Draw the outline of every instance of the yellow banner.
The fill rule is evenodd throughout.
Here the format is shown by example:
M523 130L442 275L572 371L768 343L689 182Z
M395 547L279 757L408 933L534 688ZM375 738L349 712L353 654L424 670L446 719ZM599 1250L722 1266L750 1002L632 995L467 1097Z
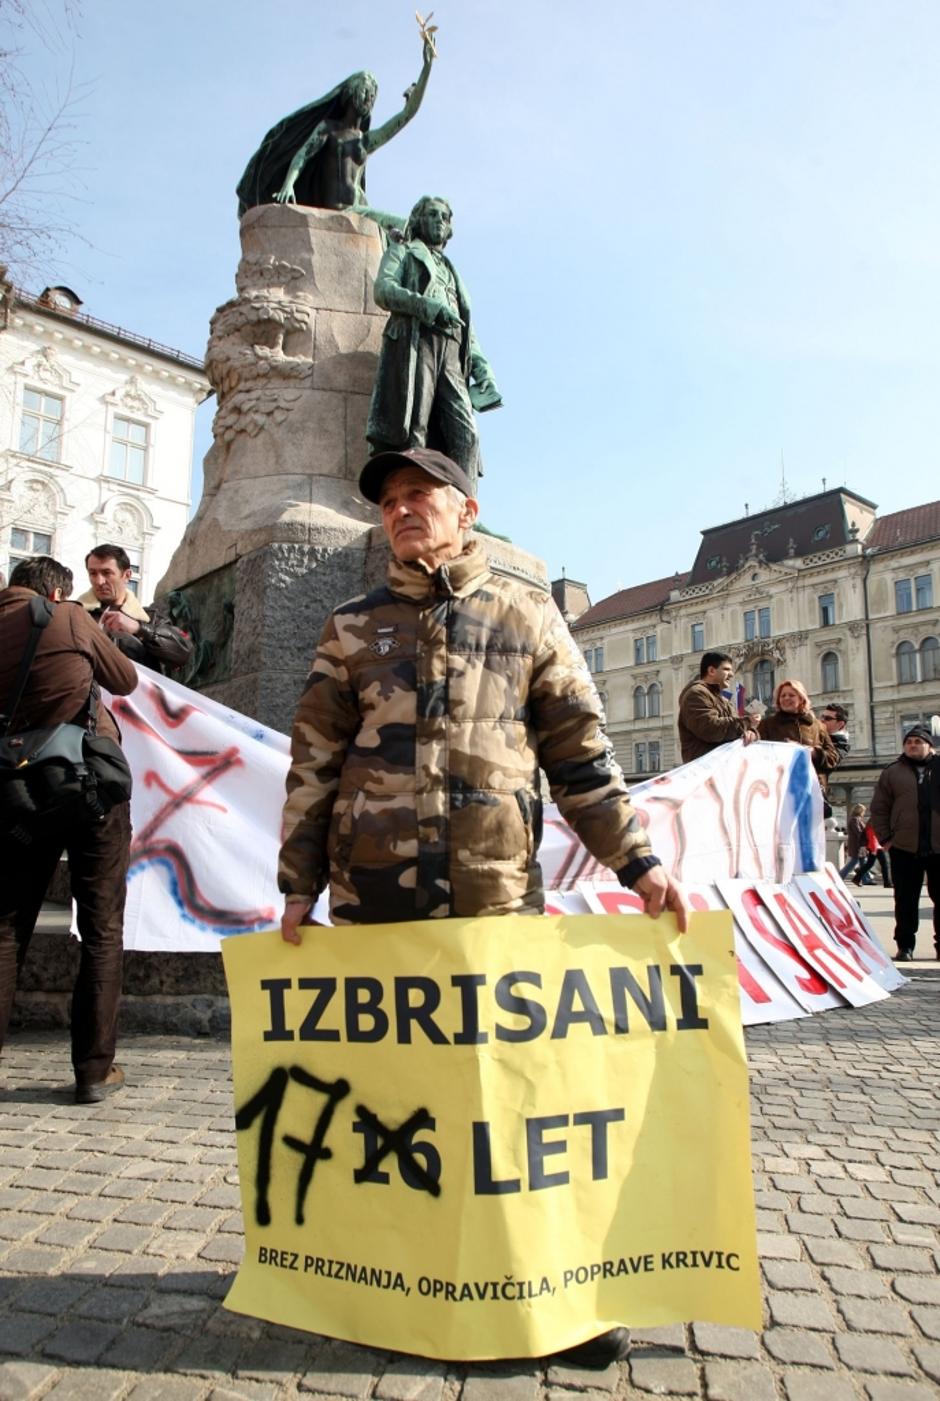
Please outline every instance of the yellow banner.
M222 948L231 998L236 1121L246 1244L245 1258L226 1304L238 1312L372 1346L453 1360L546 1355L615 1326L702 1320L759 1329L761 1319L750 1157L747 1078L730 913L697 913L686 936L677 935L672 917L614 916L512 917L307 929L299 950L273 932L225 939Z

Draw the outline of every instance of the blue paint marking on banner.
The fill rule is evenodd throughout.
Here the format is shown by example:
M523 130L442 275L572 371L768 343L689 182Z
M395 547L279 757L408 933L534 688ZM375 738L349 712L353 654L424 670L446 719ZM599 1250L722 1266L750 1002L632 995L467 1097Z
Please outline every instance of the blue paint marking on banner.
M157 855L145 856L133 853L128 875L128 883L149 867L160 868L166 873L168 890L182 921L212 934L229 935L258 932L271 927L276 922L274 909L255 909L241 912L217 907L207 902L197 886L187 860L181 851L175 848Z
M796 824L800 853L800 869L805 870L820 869L823 861L822 852L818 850L819 840L814 811L814 787L816 780L811 767L810 755L803 748L795 755L790 769L787 791L787 799L792 805Z

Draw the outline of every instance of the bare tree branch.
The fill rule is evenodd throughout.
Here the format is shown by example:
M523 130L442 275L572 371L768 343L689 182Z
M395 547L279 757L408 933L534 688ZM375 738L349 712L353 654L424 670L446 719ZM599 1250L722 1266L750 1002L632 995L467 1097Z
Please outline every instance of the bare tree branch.
M82 96L74 81L75 24L80 11L71 0L0 0L0 260L21 284L37 273L47 276L63 244L78 236L64 209L77 195L77 159L80 143L76 135L76 110ZM41 48L48 63L52 94L27 77L23 64L31 49Z

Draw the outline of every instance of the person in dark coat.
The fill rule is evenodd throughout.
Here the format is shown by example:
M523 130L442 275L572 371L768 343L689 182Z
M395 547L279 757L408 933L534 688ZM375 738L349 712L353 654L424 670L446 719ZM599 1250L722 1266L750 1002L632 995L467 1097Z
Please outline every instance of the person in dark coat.
M940 959L940 766L934 751L934 737L926 725L915 725L904 735L902 755L882 771L877 783L871 806L871 821L878 838L889 853L894 890L896 958L900 961L913 960L919 921L920 897L925 878L932 907L935 953Z
M787 678L777 685L774 697L774 709L762 718L760 725L760 738L765 741L788 742L802 745L810 750L811 760L825 798L828 788L828 774L838 766L841 757L826 728L815 716L810 706L808 694L800 682Z

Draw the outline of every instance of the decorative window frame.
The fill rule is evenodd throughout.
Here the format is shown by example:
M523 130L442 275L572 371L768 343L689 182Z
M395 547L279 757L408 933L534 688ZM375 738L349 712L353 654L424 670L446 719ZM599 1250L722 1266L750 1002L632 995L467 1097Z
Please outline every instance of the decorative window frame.
M79 383L60 360L53 345L43 345L10 368L15 386L11 449L23 463L42 464L42 468L68 468L64 450L68 437L70 398L79 388ZM24 408L24 390L62 398L63 408L60 430L60 456L53 460L25 452L20 447Z
M144 594L149 592L149 576L153 541L159 532L147 503L122 492L117 492L102 503L102 508L91 517L95 525L95 544L109 543L118 545L140 556L139 574L142 603ZM139 488L136 483L124 484L132 491Z
M120 489L155 494L158 489L152 484L157 436L156 427L163 414L155 399L146 392L136 374L130 374L122 386L101 396L101 401L105 407L105 436L101 475L106 482L120 484ZM144 480L140 483L112 475L110 471L110 454L114 438L116 418L126 418L147 426L147 441Z

